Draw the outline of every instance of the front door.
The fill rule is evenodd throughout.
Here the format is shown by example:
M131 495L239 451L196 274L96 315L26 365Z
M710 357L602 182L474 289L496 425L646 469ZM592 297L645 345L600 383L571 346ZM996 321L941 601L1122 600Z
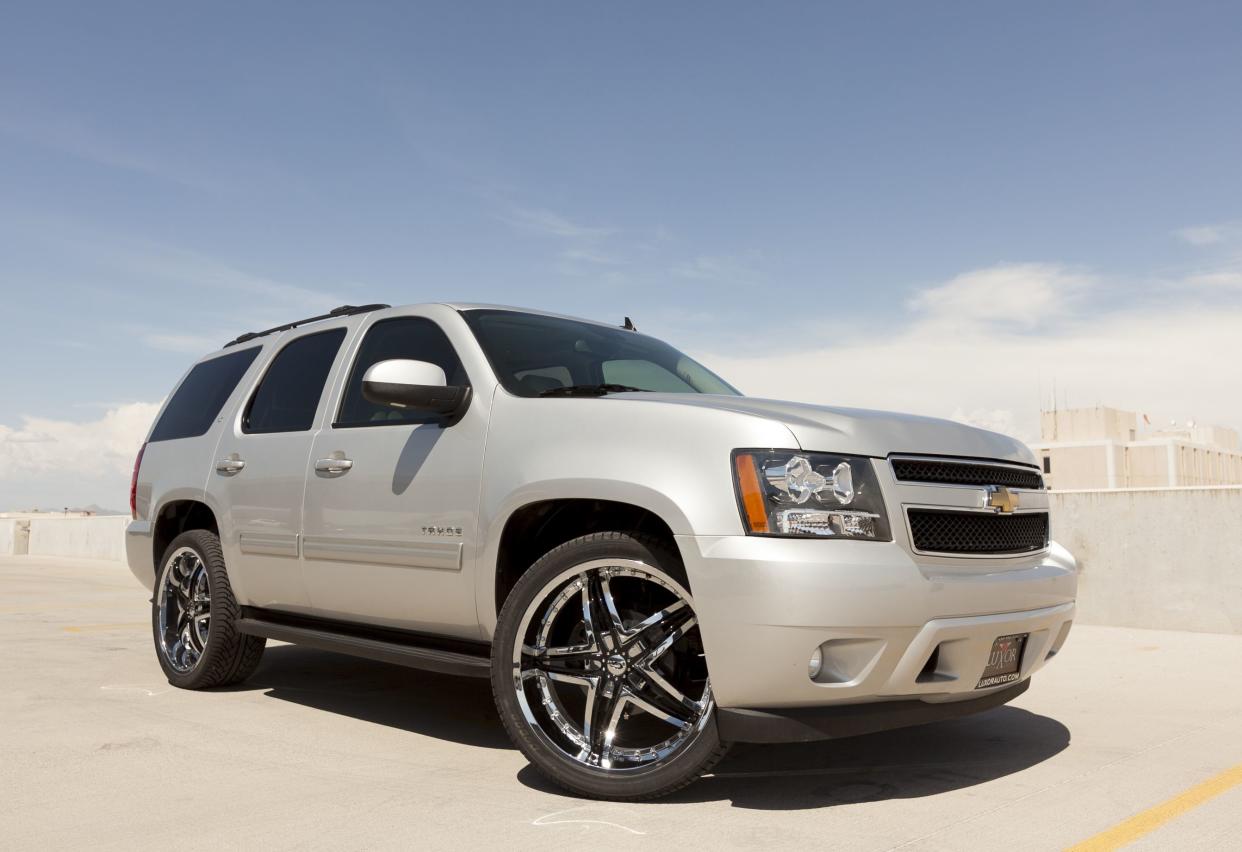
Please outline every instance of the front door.
M461 418L450 425L435 415L377 405L362 398L361 382L366 370L375 363L393 358L426 361L442 367L449 384L469 385L470 381L454 348L440 326L427 317L412 315L377 319L365 327L339 395L335 417L314 439L306 487L302 549L305 580L313 607L322 616L470 638L478 638L474 589L462 572L464 548L474 533L487 421L485 406L475 399Z
M223 544L231 581L238 599L252 606L300 611L310 609L298 558L305 473L324 391L349 329L343 325L279 341L276 355L220 439L207 486L226 514L220 519Z

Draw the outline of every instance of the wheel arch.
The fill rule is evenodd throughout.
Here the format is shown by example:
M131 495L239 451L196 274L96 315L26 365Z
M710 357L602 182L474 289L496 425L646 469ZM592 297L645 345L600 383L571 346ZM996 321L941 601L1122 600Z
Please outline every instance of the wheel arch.
M540 556L566 541L595 532L612 531L641 533L660 540L674 553L679 553L675 539L677 521L670 522L662 513L643 503L624 499L584 496L567 496L528 500L517 505L496 524L497 531L483 563L485 567L481 574L489 580L487 592L479 608L483 627L488 636L494 631L497 616L508 594L521 576Z
M158 574L160 561L169 544L179 535L189 530L203 529L219 535L219 526L217 516L205 502L195 499L177 499L163 503L155 516L152 532L152 557L153 565Z

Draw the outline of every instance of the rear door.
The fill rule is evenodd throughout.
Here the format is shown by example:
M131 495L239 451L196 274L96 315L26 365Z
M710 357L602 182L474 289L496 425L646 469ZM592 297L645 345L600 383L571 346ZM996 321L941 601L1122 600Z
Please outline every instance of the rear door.
M478 627L473 585L463 573L463 550L471 545L474 533L487 424L487 401L474 397L464 415L450 425L437 416L373 404L361 397L361 378L372 364L392 358L428 361L443 368L449 384L468 385L472 382L443 325L415 308L371 317L362 327L351 364L345 371L333 420L314 438L305 497L303 552L305 576L312 605L323 616L477 639Z
M232 584L240 601L255 606L305 612L310 607L299 567L299 543L305 476L315 429L324 404L325 390L343 352L353 324L342 321L326 327L317 324L312 331L291 332L277 342L276 351L221 436L207 487L224 516L219 521Z

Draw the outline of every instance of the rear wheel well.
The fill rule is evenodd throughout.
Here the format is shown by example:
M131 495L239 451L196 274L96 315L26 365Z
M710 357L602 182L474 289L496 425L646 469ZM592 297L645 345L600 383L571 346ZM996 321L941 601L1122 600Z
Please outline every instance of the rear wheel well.
M500 611L508 595L524 572L540 557L555 547L580 536L596 532L612 531L642 533L660 540L676 554L677 548L671 529L663 519L649 510L635 505L612 501L585 499L563 499L537 502L521 507L509 517L501 536L497 561L495 585L496 611Z
M218 525L214 514L206 504L191 500L171 501L162 507L156 520L153 539L153 558L158 573L159 562L168 546L178 535L189 530L200 529L210 531L218 536L219 532Z

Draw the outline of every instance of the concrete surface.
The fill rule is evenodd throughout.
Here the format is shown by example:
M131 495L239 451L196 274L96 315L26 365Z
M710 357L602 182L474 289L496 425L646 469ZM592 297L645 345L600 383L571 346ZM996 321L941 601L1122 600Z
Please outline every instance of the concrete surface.
M1080 568L1079 623L1242 634L1242 551L1237 544L1242 535L1242 486L1202 488L1050 492L1052 537L1076 554Z
M648 848L1006 849L1055 850L1094 836L1242 763L1242 637L1077 626L1064 650L1014 705L968 719L856 739L803 746L738 747L711 776L666 801L637 805L602 804L565 797L546 784L508 744L483 681L459 680L272 643L253 681L229 691L194 693L169 688L152 654L145 594L122 565L13 556L0 561L0 790L0 848L445 848L543 849L593 843ZM1136 849L1234 849L1242 847L1242 784L1186 811L1138 841Z

